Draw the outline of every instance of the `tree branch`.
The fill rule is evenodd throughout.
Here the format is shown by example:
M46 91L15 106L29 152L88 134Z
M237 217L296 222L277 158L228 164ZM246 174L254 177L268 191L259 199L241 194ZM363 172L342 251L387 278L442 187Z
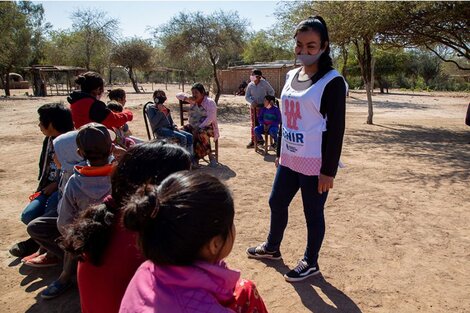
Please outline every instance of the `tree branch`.
M465 68L460 65L455 61L453 60L449 60L442 57L441 55L426 44L425 43L426 48L433 52L438 58L445 62L452 63L453 63L459 68L457 69L464 70L470 70L470 68Z

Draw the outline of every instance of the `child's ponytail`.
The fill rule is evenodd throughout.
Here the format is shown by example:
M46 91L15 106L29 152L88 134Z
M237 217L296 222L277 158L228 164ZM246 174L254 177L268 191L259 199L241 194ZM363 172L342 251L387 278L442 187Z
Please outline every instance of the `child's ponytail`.
M109 241L111 234L110 230L115 220L115 207L111 204L111 200L107 201L105 199L105 203L95 206L90 207L84 211L76 221L68 227L67 227L65 236L61 243L62 248L74 255L81 257L86 253L90 263L97 266L100 265L102 253L105 249Z
M138 231L146 228L149 223L155 218L158 212L159 208L158 198L156 188L154 185L144 185L137 190L135 194L130 199L127 204L124 208L123 220L125 227L129 229L134 231Z

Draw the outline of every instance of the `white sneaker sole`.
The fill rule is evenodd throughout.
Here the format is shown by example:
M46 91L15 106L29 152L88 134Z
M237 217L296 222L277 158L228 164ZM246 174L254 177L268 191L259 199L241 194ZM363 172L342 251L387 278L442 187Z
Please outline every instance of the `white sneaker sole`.
M287 282L297 282L302 281L308 278L319 274L320 272L320 270L318 270L304 276L295 278L290 277L285 274L284 277Z
M253 255L246 251L248 258L257 259L265 259L278 260L282 259L282 256L276 257L273 256L268 254L264 255Z

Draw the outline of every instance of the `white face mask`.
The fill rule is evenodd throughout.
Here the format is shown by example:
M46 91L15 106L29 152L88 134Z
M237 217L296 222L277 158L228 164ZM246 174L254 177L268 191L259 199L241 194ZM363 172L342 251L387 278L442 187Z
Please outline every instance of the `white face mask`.
M305 66L309 66L318 62L318 61L325 50L320 50L317 54L313 55L305 54L300 54L296 56L297 60L303 65Z
M250 81L253 82L256 80L256 76L254 75L250 75Z

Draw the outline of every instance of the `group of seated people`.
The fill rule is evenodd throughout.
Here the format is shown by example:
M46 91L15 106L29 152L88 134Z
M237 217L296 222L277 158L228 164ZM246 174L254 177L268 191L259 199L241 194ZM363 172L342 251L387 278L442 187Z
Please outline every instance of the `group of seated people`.
M187 147L188 151L193 155L193 165L197 167L199 160L208 155L211 167L217 165L215 157L211 152L211 148L210 137L213 137L215 142L219 137L219 132L217 120L217 110L216 103L209 97L202 84L196 83L191 88L192 96L181 92L176 95L178 100L184 101L190 104L188 115L188 123L180 129L174 123L169 109L165 104L167 98L164 90L156 90L153 95L154 104L147 107L147 114L153 133L156 138L174 138L183 146Z
M40 130L45 137L39 163L40 171L38 188L22 212L21 220L26 226L30 238L14 245L10 250L11 255L21 258L24 265L37 269L62 264L62 273L40 294L43 299L51 299L61 295L77 282L82 312L268 312L253 283L240 277L239 271L229 269L224 261L232 249L235 237L234 216L234 204L230 191L219 179L199 171L190 171L195 158L208 152L205 140L208 135L218 139L218 130L215 118L215 104L206 94L202 84L193 85L192 95L178 94L178 99L191 103L189 123L183 130L176 129L169 111L164 104L166 97L162 90L154 94L155 106L147 112L156 123L153 129L157 136L174 137L187 144L177 145L160 139L136 143L137 138L132 137L127 123L133 119L132 112L124 108L126 98L123 92L110 92L111 103L107 106L99 100L104 92L102 79L98 74L87 72L75 81L81 86L80 92L73 92L68 99L70 107L57 103L43 105L38 109ZM195 143L193 152L188 145L191 136ZM116 134L121 132L124 139L120 144ZM115 107L118 102L122 107Z

